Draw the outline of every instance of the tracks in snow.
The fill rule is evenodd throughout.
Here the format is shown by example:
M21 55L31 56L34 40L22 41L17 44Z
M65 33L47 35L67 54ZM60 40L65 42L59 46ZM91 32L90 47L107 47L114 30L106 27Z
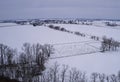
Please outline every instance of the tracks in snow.
M73 44L78 44L79 45L79 44L83 44L95 49L95 50L92 51L84 52L78 54L71 54L71 55L62 55L62 56L51 57L50 59L61 59L62 58L74 57L74 56L82 56L82 55L88 55L88 54L98 53L98 52L101 52L100 48L96 47L97 46L91 45L91 43L99 43L98 41L92 41L91 39L90 41L82 41L82 42L71 42L71 43L58 43L58 44L53 44L53 46L59 46L59 45L62 46L62 45L64 46L64 45L70 45L73 46ZM72 44L72 45L71 45Z
M91 54L101 52L100 49L99 51L95 51L86 53L77 54L65 56L53 57L49 58L51 59L55 59L66 58L70 57L79 56Z

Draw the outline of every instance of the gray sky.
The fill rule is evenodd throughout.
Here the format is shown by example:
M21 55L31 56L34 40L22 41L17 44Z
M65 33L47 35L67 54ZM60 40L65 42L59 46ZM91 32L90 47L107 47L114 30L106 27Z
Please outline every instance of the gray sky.
M120 19L120 0L0 0L0 20L11 19L18 19L35 18L99 18L116 19Z

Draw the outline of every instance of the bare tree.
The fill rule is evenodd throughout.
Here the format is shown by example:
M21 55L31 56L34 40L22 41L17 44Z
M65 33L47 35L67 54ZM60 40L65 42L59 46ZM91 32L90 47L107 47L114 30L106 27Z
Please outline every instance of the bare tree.
M92 72L91 77L92 82L97 82L98 77L98 73L93 73Z
M81 72L77 70L75 69L77 68L72 68L69 72L70 77L69 75L69 81L72 82L79 82L83 80L81 80L82 76L82 72Z
M0 63L1 65L5 64L6 56L6 51L8 47L9 46L3 45L5 44L0 44L0 61L1 59Z
M50 67L50 69L53 74L53 78L52 76L53 79L53 82L58 82L58 75L59 69L59 65L56 61L54 65L51 69Z
M118 76L117 74L118 80L118 82L120 82L120 71L118 71Z
M49 58L48 53L50 56L51 52L49 49L52 48L45 45L41 45L37 43L38 44L34 44L32 45L28 43L24 43L26 44L23 44L22 51L23 49L22 53L21 53L19 58L20 62L21 66L20 64L22 75L25 75L21 78L25 79L23 80L27 82L30 81L32 81L31 77L32 78L33 78L37 76L42 75L42 71L45 70L45 65L44 65L45 63L48 59ZM42 79L45 79L44 75L43 74Z
M110 76L111 82L117 82L117 76L114 74L113 74Z
M66 73L68 69L68 66L67 65L63 65L63 67L61 73L61 79L62 81L60 82L64 82L65 81Z
M99 74L99 78L100 82L105 82L105 78L106 78L105 74Z
M104 35L103 40L101 46L101 48L102 52L106 51L110 51L113 50L111 51L117 50L118 47L120 47L120 43L117 41L116 41L112 38L106 38Z
M110 82L110 77L108 76L106 76L106 81L109 82Z
M13 64L13 58L16 54L17 51L14 49L8 48L6 55L7 53L7 60L8 64Z
M32 56L33 50L32 52L31 44L29 43L24 43L22 49L23 53L22 51L22 54L25 55L26 61L26 63L29 63L34 60L32 59L33 57L32 58L33 54Z

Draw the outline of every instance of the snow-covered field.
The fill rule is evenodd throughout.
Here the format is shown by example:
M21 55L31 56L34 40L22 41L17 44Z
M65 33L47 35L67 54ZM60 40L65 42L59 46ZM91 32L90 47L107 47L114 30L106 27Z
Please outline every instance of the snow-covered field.
M120 34L120 26L116 27L118 28L115 27L101 26L98 25L100 24L96 25L77 25L73 24L73 25L62 24L58 25L60 24L55 24L56 26L60 26L65 28L71 31L75 31L79 32L84 33L87 35L98 36L101 38L104 36L109 37L107 38L111 38L111 37L118 41L120 41L120 37L118 37ZM114 28L116 29L113 29Z
M101 42L92 40L90 38L78 36L65 32L54 30L44 26L38 26L34 27L31 25L23 25L11 26L11 24L4 23L6 24L1 23L0 26L5 26L0 28L0 43L6 44L7 45L13 48L16 48L20 50L21 47L23 43L27 42L32 43L48 44L52 44L55 49L54 55L53 53L48 63L49 67L57 61L60 65L64 64L68 65L72 68L73 67L75 67L80 70L84 71L88 73L96 72L109 74L116 73L120 70L120 51L101 53L100 51L99 53L100 43ZM76 31L84 33L89 35L93 35L101 37L104 36L111 37L116 40L120 41L120 36L119 38L120 32L120 30L118 29L114 29L103 26L101 27L93 25L83 25L65 24L57 24L55 25L60 26L72 31ZM51 58L53 57L54 59ZM56 59L54 58L57 57ZM10 24L10 28L9 26ZM5 27L7 28L4 28Z
M12 23L0 23L0 27L7 27L16 26L18 24Z
M17 26L10 27L8 26L4 28L2 28L4 27L0 28L0 43L4 43L5 44L13 47L14 48L19 48L21 47L23 43L27 42L32 43L50 44L63 43L75 42L88 41L92 39L83 38L70 34L62 32L56 31L53 30L46 27L42 26L33 27L32 25L23 25L19 26L19 25Z
M74 69L74 67L82 71L84 71L88 74L90 74L94 72L102 73L109 74L107 75L112 74L117 74L117 73L120 69L120 58L119 60L120 56L120 51L118 52L109 52L103 53L97 52L99 53L86 54L88 55L75 56L63 58L61 58L50 60L51 64L52 64L56 61L61 64L64 64L70 66L68 67L73 67Z
M95 53L100 51L99 47L94 46L96 45L93 46L93 42L97 42L95 41L85 41L87 42L83 41L85 42L73 43L69 43L59 44L55 44L53 45L55 49L55 52L53 53L55 53L52 58L57 58L55 57L60 58L69 57L77 55L82 55L86 54Z

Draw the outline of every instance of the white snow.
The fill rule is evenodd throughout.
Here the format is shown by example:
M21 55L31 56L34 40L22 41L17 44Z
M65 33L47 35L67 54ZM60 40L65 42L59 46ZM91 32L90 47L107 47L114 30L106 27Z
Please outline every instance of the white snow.
M58 61L57 62L62 65L63 64L69 65L71 67L75 67L80 70L83 71L87 72L89 74L93 72L96 72L110 74L114 73L114 74L118 72L119 69L120 71L120 51L114 52L108 52L104 53L98 52L100 47L100 43L101 42L92 40L89 38L78 36L65 32L54 30L44 26L40 26L34 27L31 25L22 25L12 26L10 27L6 25L9 25L5 23L5 28L4 27L0 28L0 43L3 43L13 48L17 48L20 50L21 47L23 43L27 42L32 43L49 44L53 44L53 45L55 49L55 53L51 56L53 57L57 57L64 56L62 57L64 58L51 59L48 61L48 65L51 66L54 62ZM56 24L54 25L60 26L72 31L77 31L90 35L100 36L101 37L105 35L105 36L114 38L116 40L120 41L120 36L119 38L120 32L120 30L118 29L114 29L102 26L103 27L99 27L94 25L81 25L63 24ZM92 53L90 52L94 52L96 53L88 54L84 54L87 53ZM0 26L3 26L4 24L0 23ZM64 57L65 56L72 56L70 57ZM72 55L77 55L75 56ZM85 55L82 55L83 54Z
M7 45L11 46L15 48L19 48L21 47L23 43L27 42L32 43L48 44L62 43L75 42L88 41L91 39L83 38L79 37L75 35L66 33L64 32L56 31L52 29L42 26L33 27L32 25L20 25L22 26L17 25L19 26L14 26L9 28L9 26L4 28L0 28L0 43L3 43Z
M51 58L62 57L66 56L70 56L79 55L92 53L101 51L100 50L100 47L94 45L93 47L94 42L97 42L95 41L87 41L85 42L73 43L59 44L53 45L55 49L54 54L54 56L53 54Z
M109 74L107 75L112 74L117 74L117 73L120 69L120 58L119 60L120 56L120 51L118 52L110 52L102 53L98 52L100 53L95 53L91 54L81 55L69 57L64 58L52 59L50 60L50 64L54 64L52 63L57 62L61 65L66 64L64 65L68 65L71 69L71 67L75 68L74 67L78 69L87 73L88 74L90 74L94 72L102 73Z
M88 25L82 25L68 24L54 24L62 27L63 27L71 31L75 31L79 32L84 33L87 35L89 35L98 36L102 38L103 36L107 36L108 38L112 38L111 37L118 41L120 41L120 37L118 37L120 34L120 27L119 25L119 29L113 29L113 27L102 26Z
M0 23L0 27L7 27L17 25L16 23Z

